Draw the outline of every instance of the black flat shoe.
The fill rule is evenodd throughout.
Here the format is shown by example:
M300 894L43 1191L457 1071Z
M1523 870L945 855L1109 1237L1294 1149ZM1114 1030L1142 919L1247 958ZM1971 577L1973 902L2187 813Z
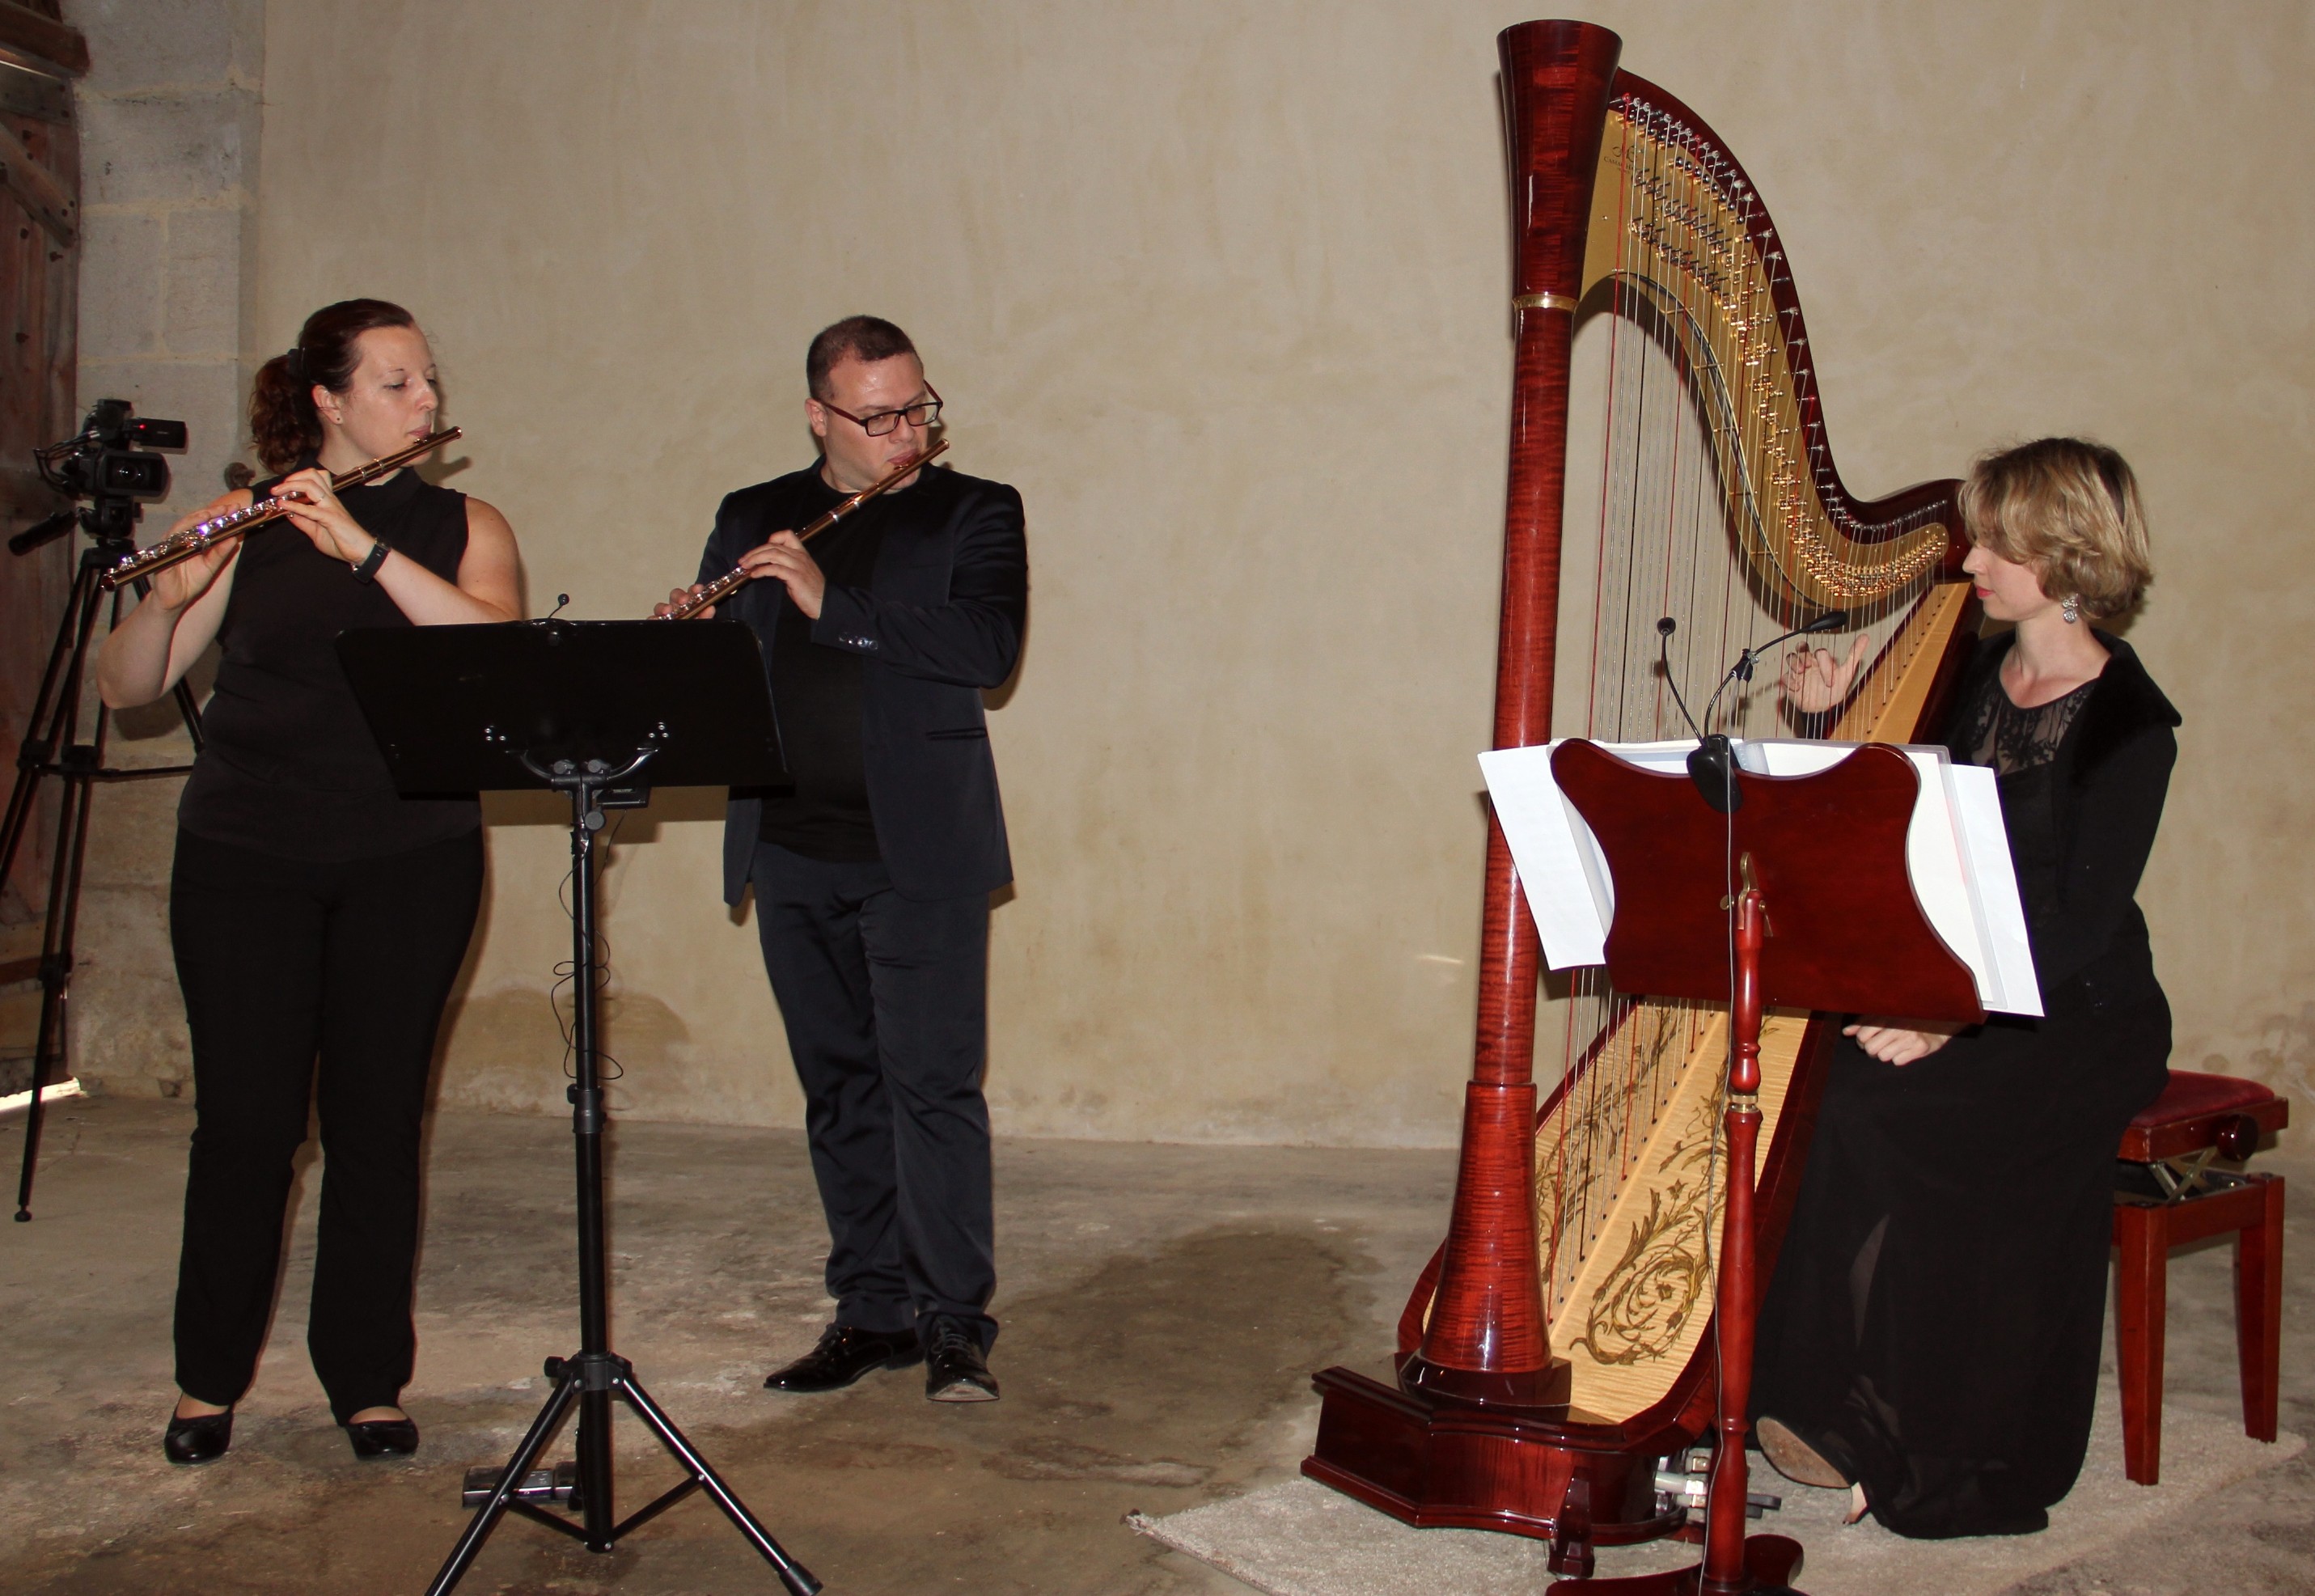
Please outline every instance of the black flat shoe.
M922 1360L923 1351L914 1330L882 1333L830 1324L811 1352L765 1378L765 1388L800 1394L825 1392L847 1387L876 1369L895 1370L911 1366Z
M1755 1437L1765 1458L1778 1473L1797 1484L1823 1489L1849 1489L1855 1484L1851 1476L1832 1459L1810 1444L1787 1425L1773 1416L1763 1415L1755 1422Z
M356 1458L405 1457L414 1454L419 1445L419 1432L415 1423L406 1418L350 1423L343 1425Z
M220 1414L191 1417L171 1416L164 1430L164 1451L171 1464L195 1465L212 1461L226 1453L230 1443L234 1413L230 1408Z
M977 1336L961 1321L945 1316L929 1319L927 1333L927 1396L929 1400L943 1402L977 1402L997 1400L999 1396L998 1383L987 1369L984 1353Z

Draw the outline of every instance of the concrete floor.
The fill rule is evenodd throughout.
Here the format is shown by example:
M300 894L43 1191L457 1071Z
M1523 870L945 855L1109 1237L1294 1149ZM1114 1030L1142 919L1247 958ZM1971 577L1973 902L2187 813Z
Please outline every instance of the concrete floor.
M915 1371L877 1375L843 1394L790 1399L758 1388L763 1371L810 1346L829 1310L818 1280L823 1237L800 1134L621 1122L613 1128L614 1346L787 1548L840 1592L1010 1592L1211 1596L1247 1587L1124 1529L1127 1511L1161 1514L1291 1476L1312 1434L1311 1370L1385 1351L1404 1290L1436 1238L1452 1184L1450 1154L1007 1141L998 1149L1003 1335L991 1360L1006 1398L973 1407L927 1405ZM568 1128L560 1121L446 1113L434 1123L417 1375L404 1400L427 1438L415 1462L357 1464L330 1423L301 1344L316 1171L305 1182L275 1334L226 1460L199 1470L169 1467L156 1444L171 1394L168 1322L188 1109L173 1103L94 1099L52 1112L32 1224L0 1230L0 1321L9 1326L0 1400L0 1591L32 1592L421 1591L466 1522L456 1493L465 1466L501 1460L537 1408L540 1358L575 1348ZM2315 1467L2302 1457L2170 1525L2019 1588L2032 1593L2315 1591ZM773 1592L776 1582L709 1503L695 1496L601 1558L520 1520L503 1523L462 1590L495 1593ZM2173 1400L2225 1406L2234 1384L2224 1251L2204 1248L2175 1261L2169 1361ZM2290 1281L2284 1425L2315 1425L2315 1272L2299 1266ZM639 1423L619 1421L622 1512L677 1476ZM17 1166L22 1113L0 1120L0 1170ZM2315 1259L2315 1226L2296 1222L2292 1256ZM2268 1155L2266 1166L2315 1177L2315 1159Z

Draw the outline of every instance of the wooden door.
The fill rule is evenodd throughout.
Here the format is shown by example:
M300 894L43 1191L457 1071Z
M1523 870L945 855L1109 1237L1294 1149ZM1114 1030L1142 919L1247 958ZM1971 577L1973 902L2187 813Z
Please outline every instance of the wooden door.
M88 66L84 43L58 18L58 0L0 0L0 537L11 536L67 503L41 483L33 467L32 449L67 436L75 429L76 286L79 260L79 150L72 84ZM13 785L19 751L83 541L77 533L21 556L0 550L0 776ZM24 953L37 952L55 815L54 783L0 891L0 981L31 973L14 967Z

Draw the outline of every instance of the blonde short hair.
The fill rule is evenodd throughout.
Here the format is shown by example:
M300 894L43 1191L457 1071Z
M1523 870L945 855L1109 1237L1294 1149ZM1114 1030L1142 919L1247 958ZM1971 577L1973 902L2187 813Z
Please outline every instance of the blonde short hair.
M2084 611L2098 618L2117 616L2136 606L2152 579L2148 536L2134 474L2121 456L2110 448L2076 438L2049 438L1990 453L1977 460L1959 496L1963 518L1972 543L2035 570L2045 593L2056 599L2074 598Z

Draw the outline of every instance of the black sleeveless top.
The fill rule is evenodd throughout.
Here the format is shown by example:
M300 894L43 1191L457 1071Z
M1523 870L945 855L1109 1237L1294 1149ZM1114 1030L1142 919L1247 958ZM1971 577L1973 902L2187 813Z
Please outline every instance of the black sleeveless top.
M246 537L232 572L234 583L217 635L223 652L213 696L203 713L204 745L182 794L178 823L195 836L290 859L331 863L394 855L466 834L480 825L475 800L404 800L399 795L336 658L334 638L345 629L412 625L381 587L355 581L347 564L317 550L287 521L262 527ZM466 495L430 484L407 467L382 484L346 490L338 497L362 528L447 581L454 581L466 545ZM258 500L270 495L275 478L252 490Z

